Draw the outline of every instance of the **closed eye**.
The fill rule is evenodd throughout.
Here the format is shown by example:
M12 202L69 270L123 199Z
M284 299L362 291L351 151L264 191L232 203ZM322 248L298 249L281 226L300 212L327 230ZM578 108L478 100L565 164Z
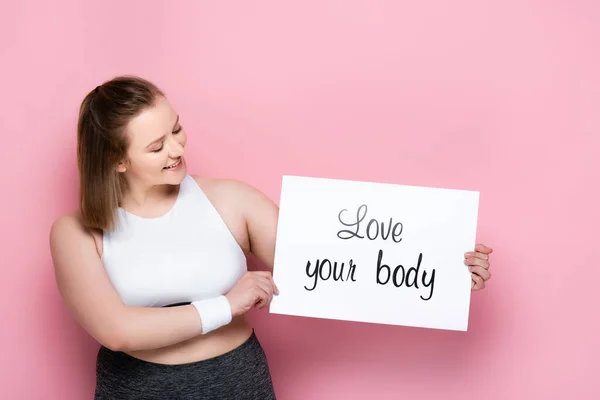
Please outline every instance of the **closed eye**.
M175 134L179 133L183 129L181 125L179 125L179 127L171 133ZM161 151L163 149L163 145L161 145L161 147L155 150L152 150L153 153L157 153Z

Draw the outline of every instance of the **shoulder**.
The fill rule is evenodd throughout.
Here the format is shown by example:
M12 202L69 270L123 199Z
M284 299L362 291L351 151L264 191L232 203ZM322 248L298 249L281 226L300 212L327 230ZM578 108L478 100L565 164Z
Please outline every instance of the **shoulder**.
M90 233L84 227L80 213L77 211L61 215L52 223L50 231L50 237L55 239L63 237L66 235L70 236L77 235L85 234L86 232Z
M89 229L84 226L80 211L75 211L60 216L54 220L50 228L49 236L51 251L54 253L60 251L65 246L81 245L87 243L97 247L97 242L101 237L102 233L98 231Z
M245 182L236 179L204 177L197 175L191 175L208 197L216 206L222 209L234 209L237 213L241 214L247 223L263 219L271 220L278 217L279 208L267 195L255 187Z
M276 205L261 191L255 187L245 182L236 179L207 177L196 175L190 175L211 200L224 201L237 204L241 207L246 208L257 203L264 203L274 207Z
M237 195L242 196L255 194L259 190L244 182L239 180L227 178L206 177L195 174L190 175L201 188L204 191L211 194L228 195Z

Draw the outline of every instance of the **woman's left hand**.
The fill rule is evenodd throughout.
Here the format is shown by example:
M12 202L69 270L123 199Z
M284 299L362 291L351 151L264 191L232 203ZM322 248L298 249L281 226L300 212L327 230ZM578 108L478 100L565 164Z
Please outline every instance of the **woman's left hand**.
M472 290L480 290L485 288L485 282L491 278L491 273L489 272L490 264L490 260L489 262L490 255L494 250L482 244L477 244L475 247L475 251L465 253L465 258L464 262L468 267L471 272L472 282Z

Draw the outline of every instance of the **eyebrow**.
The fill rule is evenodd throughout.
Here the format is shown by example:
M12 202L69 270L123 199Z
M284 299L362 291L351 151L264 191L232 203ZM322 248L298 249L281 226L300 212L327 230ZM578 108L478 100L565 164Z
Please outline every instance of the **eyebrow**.
M155 144L156 143L162 141L167 136L165 135L162 136L154 140L145 147L148 148ZM178 125L179 121L179 114L178 114L174 125L173 128L174 131L176 129L174 128Z

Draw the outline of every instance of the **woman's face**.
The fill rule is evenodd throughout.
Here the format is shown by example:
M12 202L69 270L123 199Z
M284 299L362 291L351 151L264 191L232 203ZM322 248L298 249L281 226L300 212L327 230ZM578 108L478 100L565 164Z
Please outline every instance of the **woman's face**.
M157 98L155 105L146 109L129 123L126 132L129 136L129 147L126 160L118 166L117 170L127 174L128 181L133 181L142 186L151 186L165 184L175 185L181 183L186 173L186 167L183 155L187 137L179 121L179 116L163 96Z

